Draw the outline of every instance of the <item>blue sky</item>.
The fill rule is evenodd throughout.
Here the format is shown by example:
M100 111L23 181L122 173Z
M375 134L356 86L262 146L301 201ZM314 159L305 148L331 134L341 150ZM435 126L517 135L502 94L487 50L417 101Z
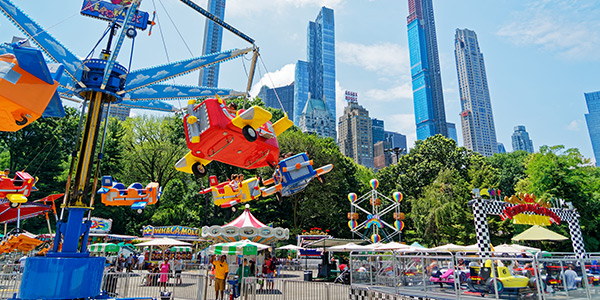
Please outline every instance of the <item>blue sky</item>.
M456 28L468 28L476 32L484 55L498 140L510 151L512 147L510 138L514 125L525 125L537 149L542 145L562 145L579 148L586 157L593 156L584 116L587 112L583 92L600 91L600 4L594 1L483 1L477 0L437 1L434 5L447 119L456 123L460 145L462 141L459 116L460 108L454 53L454 34ZM414 121L406 29L407 0L227 0L225 20L256 40L270 77L262 67L255 77L255 82L279 85L289 84L293 79L294 63L299 59L306 60L306 29L309 19L313 21L322 5L335 10L336 41L336 73L338 84L338 117L344 106L342 92L347 89L358 92L360 104L369 109L371 117L385 120L386 129L407 134L411 146L416 136ZM18 5L79 56L87 55L108 23L78 15L83 0L42 1L14 0ZM171 61L187 58L201 54L205 19L177 0L144 0L140 9L151 12L155 3L160 27L164 35L168 56ZM149 37L145 31L136 38L133 69L168 62L157 25ZM245 60L237 59L221 65L220 87L245 90L247 78L244 67L249 65L248 56ZM0 20L0 40L7 41L19 32L3 16ZM248 43L225 31L223 49L248 47ZM175 79L175 83L196 84L198 74L193 74ZM129 62L130 44L128 40L119 61L126 66ZM198 5L206 7L206 0L195 0ZM255 84L255 91L262 84Z

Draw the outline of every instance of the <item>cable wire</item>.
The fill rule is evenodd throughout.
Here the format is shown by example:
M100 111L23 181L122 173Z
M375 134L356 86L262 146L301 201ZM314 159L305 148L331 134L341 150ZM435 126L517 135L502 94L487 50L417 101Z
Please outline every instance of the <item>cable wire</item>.
M260 60L262 65L265 70L267 76L272 84L274 93L281 107L282 110L286 115L287 113L281 101L275 88L275 85L272 79L268 70L265 65L261 55L259 53L258 57Z
M182 35L167 10L163 4L161 0L159 0L160 5L162 6L169 19L173 25L176 31L182 40L184 44L189 52L191 56L194 56L193 52L190 49Z

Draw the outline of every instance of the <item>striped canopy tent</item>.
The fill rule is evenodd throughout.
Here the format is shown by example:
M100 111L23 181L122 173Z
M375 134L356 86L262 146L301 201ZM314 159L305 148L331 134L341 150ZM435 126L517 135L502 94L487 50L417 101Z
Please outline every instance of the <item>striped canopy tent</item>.
M262 244L266 244L281 240L285 240L289 239L289 229L286 229L279 227L274 228L266 225L254 217L250 212L249 205L246 205L244 212L237 218L231 222L222 226L215 225L211 226L206 226L202 228L202 238L209 238L223 242L233 242L247 240Z
M183 246L173 246L175 247L171 247L170 250L172 252L192 252L192 248L191 247Z
M217 255L257 255L258 251L265 250L271 247L261 244L252 242L248 240L245 240L237 242L216 244L209 247L209 252Z
M88 246L89 253L90 252L96 253L103 252L117 252L120 250L120 246L113 243L96 243L98 244L93 244Z

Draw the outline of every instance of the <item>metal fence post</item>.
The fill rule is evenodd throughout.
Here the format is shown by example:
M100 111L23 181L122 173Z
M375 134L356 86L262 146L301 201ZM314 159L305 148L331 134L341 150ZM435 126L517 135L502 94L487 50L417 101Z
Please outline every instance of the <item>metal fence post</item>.
M197 294L196 298L197 300L201 300L205 299L205 298L202 292L203 292L203 277L202 275L198 275L197 278Z
M172 289L170 297L170 299L175 299L175 292L177 283L177 279L174 277L173 276L174 283L172 285ZM168 285L169 278L167 279L167 283ZM169 276L168 274L167 276Z
M283 285L282 288L282 293L283 299L286 299L287 291L287 284L286 280L282 280Z
M129 293L129 275L127 274L125 274L125 281L123 291L123 297L128 297Z
M329 300L330 298L330 284L328 283L327 282L325 286L326 288L326 300Z

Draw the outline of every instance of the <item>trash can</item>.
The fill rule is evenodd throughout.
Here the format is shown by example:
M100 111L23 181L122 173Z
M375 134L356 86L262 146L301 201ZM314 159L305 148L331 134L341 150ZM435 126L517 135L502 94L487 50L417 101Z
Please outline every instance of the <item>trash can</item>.
M304 271L304 281L312 281L312 275L313 275L312 271L306 270L308 271Z

